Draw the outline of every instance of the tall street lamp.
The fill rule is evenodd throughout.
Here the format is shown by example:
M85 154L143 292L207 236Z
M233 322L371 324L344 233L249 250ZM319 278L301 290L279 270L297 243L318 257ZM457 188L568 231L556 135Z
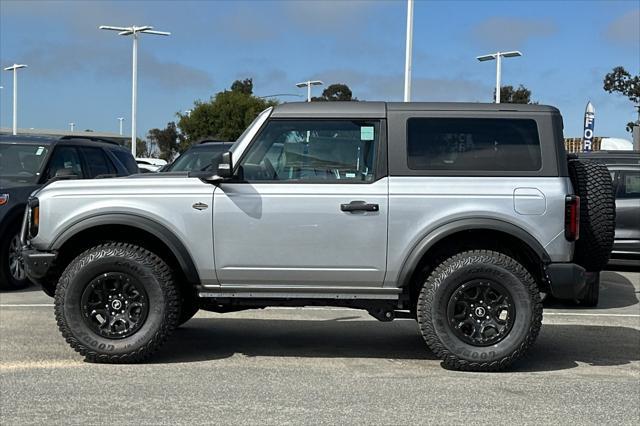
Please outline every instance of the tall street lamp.
M123 122L124 118L122 117L118 117L119 125L119 135L123 136Z
M70 127L70 131L73 132L75 128L75 123L71 122L69 124Z
M411 96L411 82L412 60L412 51L413 29L413 12L414 0L407 0L407 22L405 62L405 67L404 102L410 102Z
M482 62L492 60L496 60L496 90L495 101L498 105L500 102L501 72L501 57L518 57L523 55L520 51L510 51L508 52L496 52L496 53L479 56L478 55L477 59Z
M12 64L14 65L4 68L5 71L13 71L13 131L13 135L17 135L17 106L18 100L17 102L18 97L17 84L18 84L17 79L17 70L22 68L26 68L28 65L20 64Z
M133 41L132 68L132 93L131 136L131 151L133 156L136 157L136 120L137 98L137 62L138 38L140 33L167 36L171 34L170 32L154 31L152 26L143 26L139 27L135 26L127 27L121 27L107 26L101 25L99 29L115 31L118 31L120 36L127 36L132 35Z
M311 86L319 85L323 85L324 84L322 81L318 80L308 80L310 81L300 82L295 85L299 88L307 87L307 102L311 102Z

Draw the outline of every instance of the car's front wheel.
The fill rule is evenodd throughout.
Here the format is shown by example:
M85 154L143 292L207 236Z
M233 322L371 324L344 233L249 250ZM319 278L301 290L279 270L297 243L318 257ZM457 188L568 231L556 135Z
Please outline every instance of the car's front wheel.
M22 255L22 246L20 238L20 231L12 230L9 234L9 238L0 240L0 289L7 290L16 290L24 288L28 286L30 282L26 275Z
M458 254L444 261L431 272L421 290L417 303L417 316L420 330L427 344L442 361L445 367L458 370L481 371L502 370L523 355L536 339L542 323L542 307L536 282L527 270L515 260L501 253L484 250L474 250Z
M60 331L72 348L84 356L88 361L114 363L144 361L160 347L177 326L180 313L180 298L169 267L160 257L142 247L124 243L107 243L89 249L72 261L62 274L55 295L55 314Z

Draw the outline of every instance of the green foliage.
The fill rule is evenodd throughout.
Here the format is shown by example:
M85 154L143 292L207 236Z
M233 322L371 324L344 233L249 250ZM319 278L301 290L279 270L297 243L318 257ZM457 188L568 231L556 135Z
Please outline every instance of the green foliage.
M242 81L236 80L232 85L232 90L226 90L218 93L208 102L196 101L189 115L177 113L179 118L178 125L181 131L182 139L177 151L183 152L194 143L205 138L228 141L235 141L261 111L277 103L252 96L253 84L250 78Z
M522 85L520 85L514 89L514 87L509 85L510 86L502 86L500 92L500 103L527 104L535 104L538 102L531 102L531 91ZM495 96L495 88L494 90L494 98Z
M136 156L139 157L149 158L151 155L149 147L146 141L143 140L139 138L136 138ZM129 138L124 144L124 146L128 148L130 151L131 147L131 141Z
M348 101L357 100L357 98L353 98L352 90L345 84L331 84L324 90L321 97L313 97L311 101Z
M605 76L603 83L603 89L609 93L617 93L627 97L632 103L636 104L636 108L640 111L640 83L640 75L633 76L621 66L618 66ZM627 132L632 132L634 126L640 125L637 123L629 122L626 127Z
M179 137L175 122L168 122L166 129L158 129L156 128L149 130L147 138L151 144L157 146L159 153L159 157L167 161L171 161L177 152L179 152Z

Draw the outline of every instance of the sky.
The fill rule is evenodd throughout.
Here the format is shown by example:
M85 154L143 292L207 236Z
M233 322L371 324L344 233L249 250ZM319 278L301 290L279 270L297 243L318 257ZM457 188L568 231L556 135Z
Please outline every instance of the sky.
M360 100L402 101L403 93L406 23L406 1L301 1L58 1L0 0L0 63L3 68L16 62L30 66L19 72L19 128L66 129L72 121L78 130L118 132L118 117L125 117L125 135L130 133L131 97L131 38L96 28L100 25L152 25L156 30L172 32L170 37L142 35L139 47L138 136L143 137L150 128L161 128L199 100L206 101L217 92L228 88L235 79L253 78L255 95L291 94L306 95L294 83L317 78L327 83L346 83ZM495 62L477 62L476 56L497 51L521 50L524 57L503 60L503 84L530 88L534 101L558 107L564 116L566 137L580 137L585 106L590 99L596 109L595 135L631 139L624 126L637 118L634 107L626 97L606 93L601 86L605 74L619 64L635 75L640 74L640 0L612 1L443 1L415 0L414 27L412 101L450 101L491 102L495 85ZM0 126L10 127L12 114L12 73L0 72ZM295 96L281 96L280 101L304 100Z

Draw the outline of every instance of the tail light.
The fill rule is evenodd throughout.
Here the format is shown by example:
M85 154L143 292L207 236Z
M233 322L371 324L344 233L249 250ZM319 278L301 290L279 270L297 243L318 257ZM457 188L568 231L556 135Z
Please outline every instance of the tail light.
M565 236L568 241L575 241L579 239L580 217L580 197L573 195L568 195L565 200Z

